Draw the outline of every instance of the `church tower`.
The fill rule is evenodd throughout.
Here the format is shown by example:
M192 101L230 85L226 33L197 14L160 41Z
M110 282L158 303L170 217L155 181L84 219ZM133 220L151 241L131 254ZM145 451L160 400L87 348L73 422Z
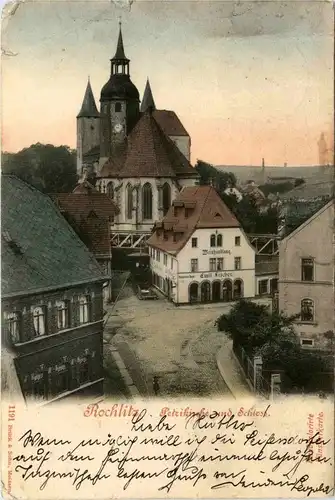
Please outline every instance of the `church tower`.
M136 87L131 81L129 67L130 60L125 55L121 26L121 22L116 52L114 56L111 60L111 73L108 82L102 87L100 100L101 106L100 154L100 166L112 155L115 150L124 143L126 138L129 134L139 119L139 93Z
M81 109L77 117L77 175L81 177L83 170L83 155L99 144L100 132L99 133L100 115L97 108L89 79L88 81Z
M141 101L141 106L140 110L142 114L145 112L149 109L155 110L156 108L151 88L150 83L148 77L147 80L145 89L142 102Z

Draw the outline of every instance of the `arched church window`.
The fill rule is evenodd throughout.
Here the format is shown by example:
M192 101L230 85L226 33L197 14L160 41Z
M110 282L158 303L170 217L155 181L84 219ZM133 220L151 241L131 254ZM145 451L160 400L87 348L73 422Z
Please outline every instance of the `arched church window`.
M163 215L165 216L169 209L171 204L171 189L169 184L167 183L166 182L163 186L162 191L162 197L163 211Z
M114 199L114 186L113 182L109 182L107 186L107 193L110 198Z
M142 194L142 216L143 220L148 220L152 219L152 199L153 197L152 192L152 188L149 182L143 185Z
M127 217L128 219L132 219L133 205L133 197L132 186L129 184L128 183L126 192L127 196Z
M121 104L122 103L119 102L115 103L115 112L121 112Z

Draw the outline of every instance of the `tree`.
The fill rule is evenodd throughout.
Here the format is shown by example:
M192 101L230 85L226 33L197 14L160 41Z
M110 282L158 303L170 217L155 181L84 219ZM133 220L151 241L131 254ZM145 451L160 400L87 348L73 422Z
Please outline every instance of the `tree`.
M246 300L241 300L234 305L228 314L221 315L216 322L219 331L224 331L233 341L234 348L241 345L249 357L261 355L263 362L263 371L268 372L274 372L283 371L293 385L299 388L304 388L308 385L310 389L316 388L320 380L314 380L315 374L325 373L328 369L325 358L313 352L305 351L300 345L294 324L300 315L287 316L281 312L271 312L269 307Z
M212 184L216 189L221 196L228 185L232 186L236 186L236 178L233 173L229 172L223 172L216 168L212 165L201 160L197 160L195 168L200 176L200 185L207 185Z
M3 173L13 174L45 193L65 192L69 192L73 190L77 183L76 164L76 153L67 146L55 146L48 144L45 145L37 143L16 153L3 153Z

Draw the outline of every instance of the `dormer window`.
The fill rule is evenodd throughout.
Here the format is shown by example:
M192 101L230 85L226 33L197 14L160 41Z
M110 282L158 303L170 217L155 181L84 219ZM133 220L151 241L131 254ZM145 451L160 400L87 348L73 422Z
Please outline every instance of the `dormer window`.
M115 104L115 112L121 112L122 108L121 104L122 103L118 102L116 103Z

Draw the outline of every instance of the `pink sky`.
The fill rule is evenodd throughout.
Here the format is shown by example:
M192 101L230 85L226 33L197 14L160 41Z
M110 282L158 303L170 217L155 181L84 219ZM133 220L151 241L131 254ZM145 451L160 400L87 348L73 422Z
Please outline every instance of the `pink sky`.
M66 2L57 0L52 2L25 2L3 25L3 44L8 56L3 57L3 150L16 151L37 142L76 146L76 115L79 110L89 74L98 105L100 89L109 77L109 60L114 54L118 28L118 17L122 15L125 50L131 61L131 77L142 95L147 75L150 79L157 108L173 109L180 117L192 140L192 162L198 158L217 164L260 164L263 156L267 164L318 164L317 140L323 130L329 145L333 142L333 72L332 5L325 2L239 2L161 2L135 2L130 10L120 9L108 2Z

